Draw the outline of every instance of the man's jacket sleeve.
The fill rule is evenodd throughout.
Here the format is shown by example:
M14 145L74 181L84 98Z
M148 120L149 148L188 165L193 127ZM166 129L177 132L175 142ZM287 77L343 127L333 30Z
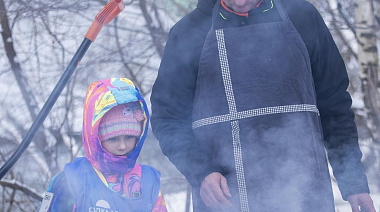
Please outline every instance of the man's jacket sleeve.
M348 195L360 193L369 193L369 189L364 167L361 161L362 154L359 147L357 130L354 120L354 114L351 108L352 101L350 95L347 91L349 81L344 62L328 29L319 13L315 9L315 25L318 29L318 34L313 48L308 50L311 52L311 62L316 90L318 107L320 111L325 143L328 154L329 161L332 167L334 176L337 180L343 199L347 200Z
M158 73L158 76L153 87L151 98L152 110L151 123L154 135L159 141L162 151L177 168L187 179L192 186L198 187L204 178L210 173L216 171L223 172L212 160L210 156L197 141L193 134L191 117L193 105L193 98L195 89L197 70L199 58L192 58L196 55L200 56L201 46L203 42L199 44L192 42L186 42L187 39L193 41L195 38L186 38L186 33L181 33L181 36L177 36L176 30L172 29L169 34L169 38L165 47L164 53ZM197 33L188 33L188 36L197 36ZM195 53L194 51L200 51Z

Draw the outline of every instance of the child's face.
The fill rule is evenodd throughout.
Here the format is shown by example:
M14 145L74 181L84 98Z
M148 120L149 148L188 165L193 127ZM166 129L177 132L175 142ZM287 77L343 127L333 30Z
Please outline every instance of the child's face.
M137 138L136 136L124 135L120 135L122 136L118 136L105 140L101 141L101 144L104 149L115 156L123 156L129 153L135 148L137 142Z

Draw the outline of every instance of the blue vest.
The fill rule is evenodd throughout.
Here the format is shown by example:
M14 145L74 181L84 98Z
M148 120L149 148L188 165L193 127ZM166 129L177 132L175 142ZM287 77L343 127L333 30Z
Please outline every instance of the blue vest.
M137 212L143 212L152 211L154 205L158 197L160 186L160 173L152 167L141 165L142 169L141 189L142 195L137 198L125 198L108 188L100 179L91 165L85 157L81 157L75 159L72 163L66 164L64 171L69 189L75 200L76 206L76 211L82 211L95 212L99 211L106 212L126 212L130 211Z

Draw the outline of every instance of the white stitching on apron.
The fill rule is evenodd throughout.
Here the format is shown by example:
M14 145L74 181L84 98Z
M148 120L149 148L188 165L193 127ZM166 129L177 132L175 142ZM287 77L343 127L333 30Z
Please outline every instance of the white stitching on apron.
M231 122L233 141L234 152L235 164L236 172L240 199L241 211L245 212L249 212L248 198L247 193L245 180L243 164L242 157L242 153L239 134L240 130L238 121L233 121Z
M229 109L229 113L235 113L237 112L235 100L233 92L232 84L229 67L226 49L225 45L224 36L223 30L216 30L216 35L218 43L219 56L221 65L223 81L227 98Z
M246 186L244 174L244 170L242 158L242 153L240 141L239 130L240 132L238 121L236 120L231 122L233 141L235 164L239 192L241 211L244 212L249 212L248 200ZM216 30L216 36L218 45L219 55L224 85L228 103L229 111L230 115L233 116L232 114L237 114L236 104L233 92L232 84L229 67L226 49L224 39L224 35L223 30Z
M193 129L208 125L224 122L243 119L257 116L275 114L283 113L300 112L314 112L318 114L319 116L319 111L315 105L305 104L300 104L296 105L291 105L279 106L259 108L255 109L222 115L205 118L195 121L194 121L192 125Z
M236 106L232 85L227 54L224 38L224 34L222 29L220 29L215 31L217 40L218 49L224 86L228 104L229 110L228 114L210 117L194 121L192 125L193 129L207 125L231 121L232 134L233 140L234 156L236 173L238 185L241 211L244 212L249 212L248 196L247 193L242 156L242 152L239 133L240 131L238 120L257 116L273 114L297 112L314 112L320 115L316 105L304 104L290 105L267 107L238 112Z

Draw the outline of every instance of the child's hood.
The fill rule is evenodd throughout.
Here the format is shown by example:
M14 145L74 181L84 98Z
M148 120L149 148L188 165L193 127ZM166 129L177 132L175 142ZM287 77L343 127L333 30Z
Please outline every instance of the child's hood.
M95 82L90 85L87 92L84 103L83 128L83 133L82 138L86 156L89 161L95 168L104 173L125 173L133 168L143 145L148 129L149 113L145 102L141 94L133 82L126 78L111 78ZM142 134L136 147L132 152L125 156L114 156L103 149L98 136L98 132L99 124L104 114L112 108L118 105L136 101L140 103L144 116L145 120L143 121Z

